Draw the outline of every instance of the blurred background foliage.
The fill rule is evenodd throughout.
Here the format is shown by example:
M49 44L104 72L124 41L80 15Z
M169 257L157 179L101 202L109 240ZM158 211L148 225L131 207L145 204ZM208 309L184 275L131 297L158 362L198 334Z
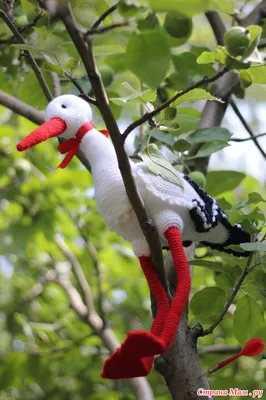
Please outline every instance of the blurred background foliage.
M101 380L100 375L103 362L108 353L101 340L70 306L66 293L56 282L48 281L52 271L68 280L81 292L68 260L58 244L58 234L76 256L92 289L96 310L101 314L101 307L120 341L130 329L151 326L149 293L136 259L128 243L108 231L96 210L92 177L76 158L64 171L55 169L60 160L55 142L48 142L23 154L16 152L16 143L36 126L31 122L0 106L0 227L0 400L26 399L73 400L91 399L125 400L134 398L127 383ZM202 12L206 9L206 1L173 2L164 0L164 9L160 12L161 2L150 0L150 6L159 13L153 12L146 1L121 0L116 11L105 19L101 27L128 21L129 25L94 35L94 51L113 111L122 129L152 105L157 106L176 92L215 72L216 61L206 64L196 63L203 51L214 51L216 44L212 30ZM254 235L265 225L265 161L251 141L240 143L230 141L231 136L242 139L246 134L230 108L227 113L222 128L195 132L207 94L201 91L165 110L156 119L163 129L143 127L129 137L127 145L128 154L136 156L150 138L179 169L187 165L188 151L193 144L205 142L202 156L211 156L211 170L207 175L206 188L226 210L232 223L239 222ZM62 23L48 16L34 0L14 0L14 19L28 44L33 47L33 54L52 92L53 88L51 71L59 75L62 93L79 93L70 76L89 94L93 95L77 52ZM199 340L199 350L204 371L226 356L203 352L210 345L242 345L251 337L258 336L266 340L264 313L266 303L265 248L261 247L254 257L254 269L248 275L228 313L213 334ZM207 327L215 321L243 271L247 261L199 247L195 256L189 318L191 326L198 321ZM21 48L14 46L12 35L4 22L0 20L0 88L42 111L47 102ZM212 388L266 389L265 383L266 361L259 356L254 359L244 359L209 377ZM237 87L235 100L257 133L263 133L266 74L263 66L255 67L252 76L253 84L248 88ZM90 29L101 14L114 4L111 0L71 0L74 16L84 29ZM209 7L217 7L228 28L235 22L231 16L236 9L248 14L258 1L211 1ZM171 397L161 376L153 371L147 378L157 400L166 400ZM189 13L178 25L171 17L174 5L176 11ZM97 111L94 107L94 123L100 128L105 127ZM262 40L266 35L263 25ZM6 10L1 2L0 9Z

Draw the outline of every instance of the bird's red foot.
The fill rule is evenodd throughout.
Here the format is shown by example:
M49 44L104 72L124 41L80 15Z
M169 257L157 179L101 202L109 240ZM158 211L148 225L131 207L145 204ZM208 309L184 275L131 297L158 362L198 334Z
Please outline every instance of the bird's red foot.
M128 360L123 358L120 353L120 349L117 349L115 353L114 353L105 361L101 375L102 378L113 379L128 379L138 377L147 376L151 370L153 363L153 358L155 357L150 357L137 360Z
M161 339L150 332L144 331L132 331L134 332L129 332L125 340L122 344L120 350L122 357L131 360L140 359L144 357L148 357L163 353L165 351L165 347L163 341Z

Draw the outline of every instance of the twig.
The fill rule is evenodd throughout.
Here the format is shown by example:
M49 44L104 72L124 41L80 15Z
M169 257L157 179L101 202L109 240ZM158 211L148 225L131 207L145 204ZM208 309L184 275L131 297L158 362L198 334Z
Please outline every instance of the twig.
M236 296L240 289L243 282L250 271L250 266L252 259L254 253L251 253L248 259L247 264L239 280L234 288L230 297L226 303L222 311L217 319L210 327L206 329L201 331L198 336L205 336L212 333L216 327L220 324L228 310L230 306L233 302Z
M264 158L265 160L266 158L266 154L260 145L257 139L257 138L241 113L235 102L232 99L230 103L235 113L249 134L251 138L251 139L254 143Z
M254 138L259 139L258 138L266 136L266 133L263 133L255 136L254 137L253 139L253 137L245 138L232 138L228 141L241 142L243 142L251 140L253 140L254 142Z
M117 9L118 5L118 3L112 6L103 13L96 21L93 25L91 29L92 30L97 28L107 17Z
M47 100L50 101L54 98L53 97L47 84L40 70L38 65L32 55L29 51L25 51L25 54L27 54L28 59L33 70L40 85ZM1 10L0 11L0 18L4 20L4 21L12 32L19 43L23 44L27 44L26 43L23 37L12 22L5 13Z
M18 26L18 29L19 33L22 33L31 28L35 26L36 26L36 24L40 18L44 15L42 11L33 19L33 21L28 24L24 26L19 28Z
M35 26L39 19L43 16L43 12L42 12L36 16L33 21L26 25L22 27L17 27L18 32L22 34L22 33L31 28ZM4 40L0 40L0 44L5 44L14 42L16 38L15 37L14 35ZM15 26L14 21L12 21Z
M160 240L156 228L146 212L143 202L139 194L133 177L129 160L125 150L124 145L119 128L110 107L104 86L96 65L91 41L89 36L86 43L84 37L78 28L69 4L59 3L57 9L57 16L61 19L69 33L81 57L97 101L101 113L114 145L122 177L127 195L131 203L143 232L149 245L151 252L154 266L166 291L168 292L167 284L164 271L164 266Z
M93 105L97 106L97 101L91 97L87 95L77 81L69 74L68 75L65 71L65 76L70 80L79 91L80 93L79 97L81 97L89 103L93 104Z
M129 25L130 24L126 21L127 22L117 23L104 27L95 29L91 29L86 32L85 35L101 34L117 28L124 27Z
M92 293L90 287L82 269L82 268L78 260L74 254L70 249L62 238L61 236L57 235L55 237L55 241L62 252L71 265L75 274L79 284L84 294L87 308L88 315L92 314L96 313L95 312Z
M123 140L125 141L128 135L136 128L142 124L153 118L156 115L166 108L173 102L180 97L185 94L188 93L194 89L198 88L203 85L214 82L224 75L225 73L229 71L227 67L224 67L221 71L217 73L213 76L209 78L205 77L189 87L177 93L172 97L163 103L157 108L154 110L150 112L146 112L143 116L128 126L122 135Z
M199 355L202 356L212 354L235 354L240 352L241 351L241 347L236 345L226 345L220 344L222 345L215 345L205 346L200 349L199 350Z

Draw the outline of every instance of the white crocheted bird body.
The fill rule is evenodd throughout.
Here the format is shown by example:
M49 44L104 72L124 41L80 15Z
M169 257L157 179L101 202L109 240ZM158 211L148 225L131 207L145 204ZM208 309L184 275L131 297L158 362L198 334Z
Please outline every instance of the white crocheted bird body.
M234 244L249 240L239 225L232 227L226 215L219 207L216 201L209 196L194 182L182 173L183 187L174 184L151 172L143 162L135 164L131 162L132 171L139 191L147 211L158 231L163 245L165 244L164 232L172 225L179 227L184 243L203 242L215 248L221 249L230 244ZM87 155L91 165L95 188L95 195L98 209L108 228L132 243L134 251L137 256L150 254L149 248L131 204L127 196L119 168L114 148L110 140L94 129L82 139L81 150Z

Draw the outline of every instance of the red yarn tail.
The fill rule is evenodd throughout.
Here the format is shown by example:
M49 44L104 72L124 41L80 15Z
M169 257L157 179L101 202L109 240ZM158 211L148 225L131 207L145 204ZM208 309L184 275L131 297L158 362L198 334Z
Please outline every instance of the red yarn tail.
M157 303L157 311L151 328L151 332L156 336L160 336L162 330L164 326L165 321L169 308L169 302L163 287L158 277L158 276L153 267L151 257L141 256L139 259L141 267L148 283L150 289Z
M237 359L242 356L246 356L253 357L258 355L264 350L265 344L264 344L262 339L260 338L251 338L243 347L243 348L238 354L234 355L227 359L208 369L208 373L212 373L226 366Z
M167 229L165 236L168 241L170 250L173 258L177 279L177 286L176 293L172 302L170 310L167 317L163 331L161 335L161 339L163 340L165 347L165 351L170 347L174 339L183 313L186 307L189 295L191 282L189 266L186 257L183 247L182 242L181 236L178 228L173 226Z

